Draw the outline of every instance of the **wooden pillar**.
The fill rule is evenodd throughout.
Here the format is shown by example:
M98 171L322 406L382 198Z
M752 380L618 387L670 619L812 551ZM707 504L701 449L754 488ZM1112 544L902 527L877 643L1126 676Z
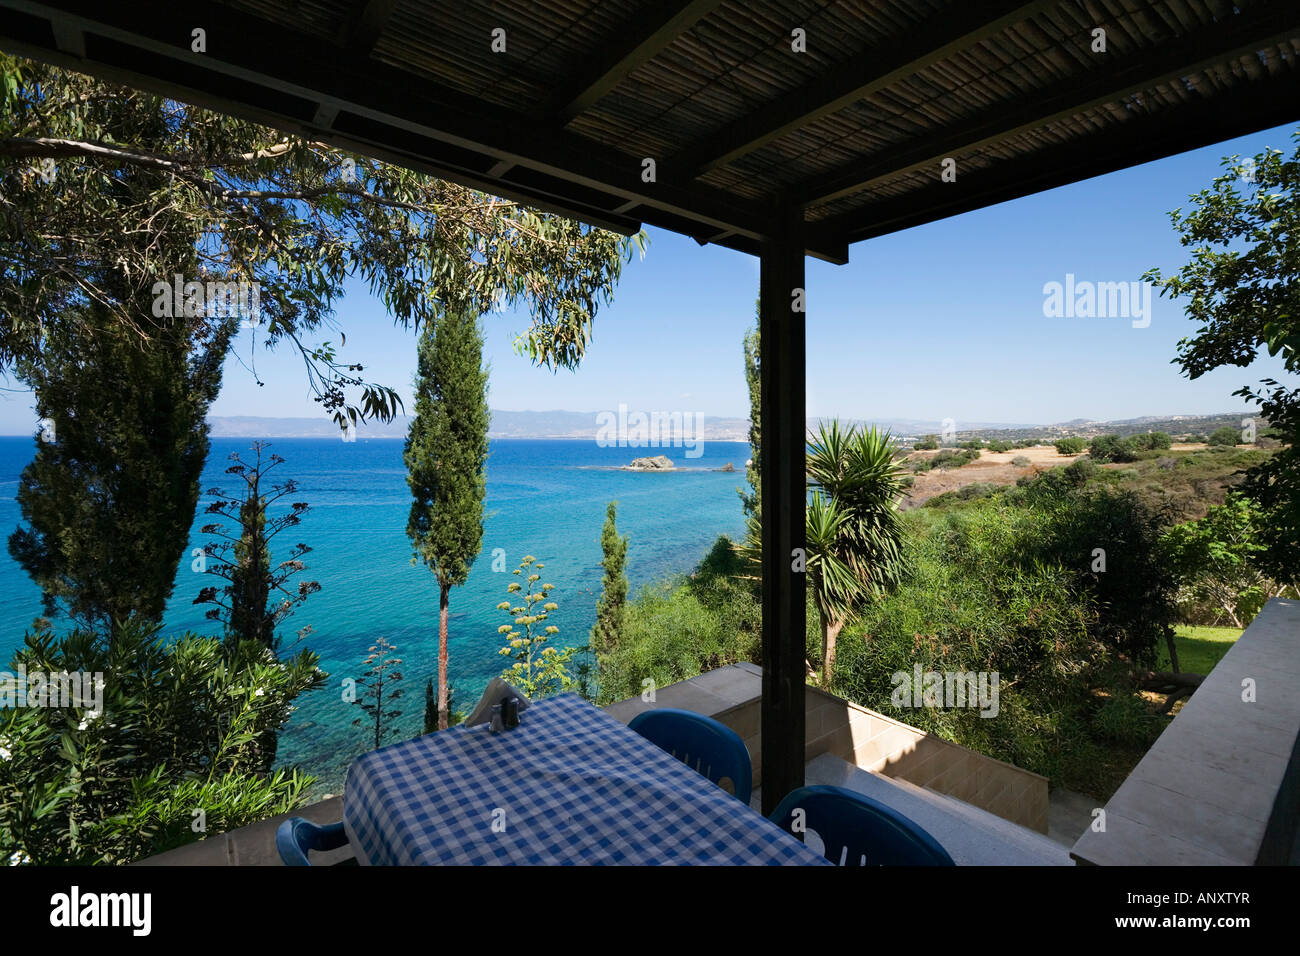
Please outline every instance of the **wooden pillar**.
M801 212L797 206L782 212L778 234L764 241L761 250L760 313L761 428L762 616L761 792L763 813L770 813L788 792L803 785L805 744L806 604L802 555L805 544L805 505L806 497L804 259Z

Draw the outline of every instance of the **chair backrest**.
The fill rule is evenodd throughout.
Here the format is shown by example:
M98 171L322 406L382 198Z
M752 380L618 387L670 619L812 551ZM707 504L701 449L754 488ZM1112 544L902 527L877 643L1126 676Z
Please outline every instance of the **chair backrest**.
M735 797L747 804L752 793L752 769L747 748L738 734L714 719L688 711L669 708L660 708L638 714L629 722L628 726L715 783L730 778Z
M342 822L325 825L316 824L301 817L293 817L282 822L276 830L276 848L286 866L311 866L308 856L308 850L321 851L335 849L344 845L348 841Z
M823 855L834 864L850 866L955 866L951 857L931 835L905 816L885 805L857 792L834 786L806 786L792 791L768 817L787 831L801 838L807 830L814 831L823 842Z

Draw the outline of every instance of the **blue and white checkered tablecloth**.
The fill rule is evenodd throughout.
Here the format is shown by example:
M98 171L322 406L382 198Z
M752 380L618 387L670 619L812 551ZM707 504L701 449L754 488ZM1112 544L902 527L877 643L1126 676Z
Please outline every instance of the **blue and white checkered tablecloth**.
M519 727L492 736L485 725L454 728L363 754L349 768L344 801L344 826L361 862L374 865L601 864L828 865L826 860L753 810L601 710L572 694L532 703L521 715Z

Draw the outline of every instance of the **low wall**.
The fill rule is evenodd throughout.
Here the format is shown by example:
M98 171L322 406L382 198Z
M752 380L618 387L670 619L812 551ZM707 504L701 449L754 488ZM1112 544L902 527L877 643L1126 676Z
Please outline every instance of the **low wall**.
M1100 865L1273 865L1297 862L1297 829L1300 824L1300 699L1295 690L1300 681L1300 600L1271 599L1190 698L1105 806L1104 827L1085 831L1071 851L1079 862Z
M921 730L810 686L806 688L806 761L827 752L867 770L898 778L953 797L1043 834L1048 832L1048 782L1047 778L933 736ZM655 707L679 707L712 716L741 735L750 753L756 787L761 785L761 668L739 663L658 690L654 704L635 698L612 705L606 710L626 723L636 713Z

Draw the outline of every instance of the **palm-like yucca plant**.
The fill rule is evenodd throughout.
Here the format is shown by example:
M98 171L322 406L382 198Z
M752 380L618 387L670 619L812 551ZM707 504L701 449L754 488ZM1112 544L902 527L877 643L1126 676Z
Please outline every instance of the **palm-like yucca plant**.
M902 493L901 470L890 433L876 429L841 428L836 419L821 425L807 452L807 473L811 495L807 511L807 563L822 634L822 684L828 686L832 678L837 636L856 609L894 584L903 570L902 531L896 504Z

